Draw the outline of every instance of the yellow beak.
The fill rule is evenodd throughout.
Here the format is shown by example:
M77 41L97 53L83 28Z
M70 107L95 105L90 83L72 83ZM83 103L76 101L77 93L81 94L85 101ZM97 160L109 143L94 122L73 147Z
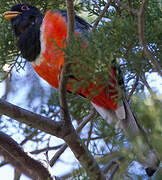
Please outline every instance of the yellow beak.
M5 19L6 18L8 20L10 20L19 15L19 14L23 14L21 12L15 11L7 11L3 13Z

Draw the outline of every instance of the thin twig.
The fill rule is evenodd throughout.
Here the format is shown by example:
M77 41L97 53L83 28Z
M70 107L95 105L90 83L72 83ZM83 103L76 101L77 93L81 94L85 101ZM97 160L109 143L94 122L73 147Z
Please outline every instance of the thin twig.
M59 158L64 152L68 146L69 145L65 144L59 149L61 150L58 150L52 158L49 163L51 167L54 165Z
M137 74L135 81L135 82L131 90L131 91L127 97L128 101L130 101L130 99L137 87L138 86L139 76Z
M117 163L114 168L112 170L111 177L110 175L109 180L113 180L113 178L115 174L119 168L119 165Z
M90 142L93 128L93 121L91 121L90 126L90 128L88 134L87 143L87 147L88 147Z
M129 11L130 15L132 19L134 19L134 15L130 9ZM131 0L128 0L128 5L131 9L132 8L131 5ZM134 10L134 9L133 8L133 10Z
M93 26L92 31L95 31L97 27L97 26L101 20L105 13L108 9L111 3L111 0L109 0L102 11L101 10L100 14L95 21L94 25Z
M59 146L48 147L36 150L35 150L29 153L34 154L38 154L43 152L52 150L56 150L63 146L64 145L57 145Z
M120 157L118 157L113 159L105 165L103 169L102 169L105 174L110 170L113 165L117 164L118 165L120 161L124 160L124 157L122 156Z
M155 102L160 102L160 101L157 96L155 92L154 94L154 92L147 81L145 76L144 74L141 78L140 76L141 80L148 90L150 94L152 99L155 100L157 101Z
M1 97L5 100L6 100L8 96L10 88L10 79L7 75L7 78L5 80L5 94Z
M153 96L154 93L152 89L148 83L144 74L141 78L141 80L148 90L151 96Z
M129 6L120 1L118 1L120 2L116 1L119 5L125 9L126 9L133 14L136 15L138 14L138 11L136 9L132 8Z
M76 130L78 134L86 124L94 117L96 112L94 108L92 106L92 108L88 116L87 115L79 125Z
M21 0L17 0L18 2L18 3L22 4L22 1Z
M25 143L33 138L36 134L36 132L38 136L38 130L36 128L31 134L26 137L25 138L20 144L21 146L25 144Z

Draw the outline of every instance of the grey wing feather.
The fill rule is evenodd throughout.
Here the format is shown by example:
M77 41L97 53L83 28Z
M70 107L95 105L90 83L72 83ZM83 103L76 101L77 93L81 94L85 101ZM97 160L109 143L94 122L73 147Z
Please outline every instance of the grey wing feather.
M75 15L75 31L81 33L87 33L91 31L92 26L85 20L79 16L77 15Z
M75 32L82 33L80 34L85 34L85 35L90 33L88 32L90 32L92 27L91 24L89 24L86 20L79 16L75 14ZM67 11L61 10L57 11L53 11L55 12L59 12L66 20L67 22Z
M130 106L127 101L125 94L123 92L123 99L122 101L123 107L125 110L125 118L119 118L118 114L116 111L115 113L117 117L116 119L117 119L119 127L123 130L124 133L127 137L133 144L134 149L135 149L138 151L137 158L144 166L144 167L148 168L148 167L153 169L156 170L157 170L160 162L158 157L157 156L155 151L151 145L149 141L149 138L143 129L138 123L135 117L130 108Z

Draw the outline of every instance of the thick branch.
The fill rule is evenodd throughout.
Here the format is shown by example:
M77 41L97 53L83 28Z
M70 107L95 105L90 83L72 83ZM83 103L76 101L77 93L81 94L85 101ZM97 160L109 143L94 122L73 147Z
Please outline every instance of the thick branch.
M94 117L95 113L95 112L94 108L92 108L88 116L87 115L84 119L79 125L76 130L77 133L81 133L80 132L87 123ZM62 154L63 152L64 154L64 152L68 146L66 143L60 148L61 149L57 151L50 161L50 166L52 167L56 162Z
M144 40L144 13L146 8L147 2L147 0L143 0L142 3L142 4L138 13L138 30L140 45L143 47L146 57L151 60L153 67L162 77L162 73L161 68L158 63L156 59L152 54L149 49L148 49Z
M69 145L70 149L72 150L75 156L81 164L86 171L87 174L90 179L97 180L106 180L106 179L103 174L97 163L94 158L85 145L81 140L77 134L76 131L73 131L73 132L64 138L65 142Z
M8 163L5 164L11 163L10 164L14 167L15 167L21 171L23 173L32 179L36 179L37 177L37 175L32 173L32 171L31 171L24 166L22 166L22 164L11 156L8 152L4 150L0 147L0 156L1 154Z
M64 66L61 73L59 87L59 96L60 104L61 110L60 108L61 115L61 119L69 125L71 125L71 121L69 112L67 103L66 92L66 87L68 79L68 77L67 75L69 67L68 58L66 58L65 61ZM67 45L70 44L71 36L73 35L74 31L74 13L73 0L66 0L67 12L67 28L68 26L67 35Z
M16 141L15 141L9 136L2 132L0 132L0 144L1 148L8 152L10 155L12 157L21 164L28 169L30 169L37 177L37 179L44 180L46 179L53 180L53 179L47 168L46 168L38 161L34 159L26 153L23 150L17 143Z
M72 126L70 130L69 130L67 126L65 127L64 123L60 123L49 119L26 110L19 107L11 104L1 99L0 100L0 114L3 114L8 116L11 118L15 119L20 122L28 124L28 125L39 129L52 135L63 138L69 146L77 158L85 169L88 169L87 174L95 180L99 179L100 180L105 179L100 170L100 169L97 164L93 157L85 146L81 141L80 139L73 128Z
M74 30L74 11L73 0L66 0L67 12L68 26L67 37L67 41L70 41L71 37L72 34L73 36Z
M62 120L70 130L70 133L68 134L63 138L74 154L86 171L88 176L92 179L95 180L105 180L105 178L100 169L98 165L93 157L86 147L82 142L80 138L77 134L71 122L70 116L67 103L66 94L66 87L68 79L67 72L68 74L69 68L68 57L66 57L64 67L63 67L60 79L59 88L59 95L61 110L61 118ZM73 36L74 30L74 13L73 0L66 0L67 9L68 21L68 28L67 41L67 45L70 45L71 41L71 37Z
M10 103L9 103L2 99L0 99L0 114L5 115L22 123L24 123L30 126L41 130L45 132L58 137L62 137L66 135L68 130L68 128L65 128L63 123L61 122L57 122L55 121L37 114L24 109Z

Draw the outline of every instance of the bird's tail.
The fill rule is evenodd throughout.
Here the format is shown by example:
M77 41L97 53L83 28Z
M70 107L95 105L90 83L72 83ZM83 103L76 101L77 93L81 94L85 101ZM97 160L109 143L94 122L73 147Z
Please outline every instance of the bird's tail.
M121 102L120 102L116 111L112 110L108 110L98 106L96 104L92 103L95 108L102 117L109 123L114 119L116 123L119 128L123 130L124 135L129 139L132 144L137 156L138 161L145 167L147 175L152 176L156 170L157 170L160 163L160 162L155 152L150 143L147 135L144 130L140 127L134 115L131 110L126 98L123 94L123 98Z

